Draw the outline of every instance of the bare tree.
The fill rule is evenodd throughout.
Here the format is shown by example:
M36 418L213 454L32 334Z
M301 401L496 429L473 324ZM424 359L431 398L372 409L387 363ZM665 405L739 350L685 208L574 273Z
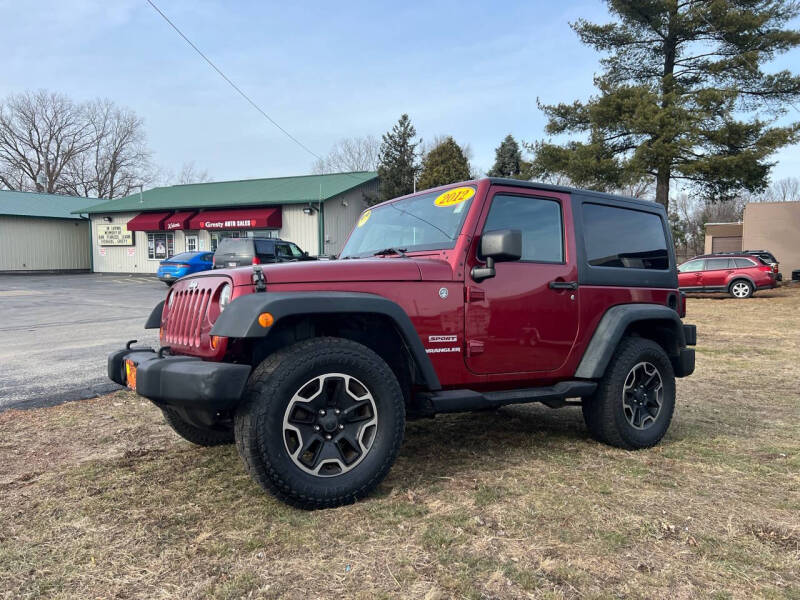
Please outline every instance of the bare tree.
M109 199L128 195L141 185L151 183L153 169L146 143L142 120L129 109L120 108L107 99L78 105L61 94L39 91L10 96L0 104L0 185L10 189L39 191Z
M171 169L160 167L153 170L152 185L159 186L166 186L181 185L197 183L207 183L213 181L207 169L199 169L196 165L194 161L189 161L182 164L181 168L177 173Z
M142 119L130 110L116 107L110 100L98 100L85 106L86 118L93 134L93 144L68 164L65 186L69 194L89 197L112 198L127 196L140 187L149 184L152 168L150 161L151 152L147 149Z
M206 183L213 181L207 169L198 169L193 161L190 161L183 164L176 180L176 184Z
M316 161L311 169L314 174L321 174L360 171L376 171L379 162L380 140L371 135L362 137L344 138L338 141L326 156Z
M86 117L85 107L75 104L66 96L41 90L10 96L0 106L0 181L6 188L30 191L34 190L50 193L68 193L65 184L65 172L71 162L91 147L95 140L95 135Z
M748 202L781 202L800 201L800 178L793 177L778 180L774 182L762 192L755 194L746 194L745 197Z

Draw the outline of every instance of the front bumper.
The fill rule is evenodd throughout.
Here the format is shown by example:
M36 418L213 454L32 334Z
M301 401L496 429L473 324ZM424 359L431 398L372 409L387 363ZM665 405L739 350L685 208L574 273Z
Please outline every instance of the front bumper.
M161 356L151 349L130 348L116 351L108 355L108 375L111 380L123 386L127 385L125 361L130 359L136 367L136 392L160 405L216 411L227 410L235 407L240 401L251 369L249 365L204 361L197 357L179 355Z

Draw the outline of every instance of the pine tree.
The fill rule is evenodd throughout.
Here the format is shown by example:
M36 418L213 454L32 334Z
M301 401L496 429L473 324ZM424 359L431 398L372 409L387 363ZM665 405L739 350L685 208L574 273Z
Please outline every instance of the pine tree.
M518 178L521 176L523 163L521 150L517 142L511 134L508 134L496 149L496 156L494 165L486 175L493 177Z
M452 137L448 136L435 145L425 156L423 160L422 169L418 182L418 189L426 189L470 179L470 167L468 159L461 148Z
M540 106L549 120L545 130L550 135L577 134L581 138L562 145L544 142L534 144L534 170L537 175L561 173L577 184L598 189L617 189L648 176L656 179L656 200L667 207L671 181L680 180L710 201L727 200L742 190L758 191L767 184L773 152L800 139L800 123L778 126L775 122L800 95L800 77L786 70L767 74L761 68L777 55L800 45L800 32L785 27L800 11L798 2L786 0L699 0L685 3L674 0L605 0L617 21L603 26L580 19L571 25L582 41L607 55L600 61L604 71L594 79L600 94L587 101Z
M407 114L403 114L391 130L382 136L378 172L380 185L379 196L379 201L383 201L411 193L414 189L414 181L419 170L417 147L420 141L413 141L417 133Z

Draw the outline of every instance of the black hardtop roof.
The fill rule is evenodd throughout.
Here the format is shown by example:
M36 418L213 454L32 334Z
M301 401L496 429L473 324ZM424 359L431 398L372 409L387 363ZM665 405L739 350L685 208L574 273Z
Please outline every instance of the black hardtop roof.
M413 194L409 194L380 203L370 208L374 208L404 198L424 193L428 193L461 185L476 185L483 181L488 181L493 185L499 185L552 191L581 196L586 199L609 205L630 208L635 208L659 213L666 219L666 212L663 206L655 202L602 192L565 186L543 183L539 182L496 177L487 177L479 179L463 181L418 191Z
M486 177L492 184L522 187L534 189L541 189L572 194L577 194L610 204L620 203L623 204L633 204L648 210L656 210L664 213L664 207L656 202L603 192L538 182L495 177Z

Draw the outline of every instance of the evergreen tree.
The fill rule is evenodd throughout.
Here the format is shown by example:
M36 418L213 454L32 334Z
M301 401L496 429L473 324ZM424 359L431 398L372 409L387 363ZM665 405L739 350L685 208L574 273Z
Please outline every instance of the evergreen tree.
M521 176L523 163L521 150L517 142L511 134L508 134L496 149L496 156L494 166L488 171L487 176L494 177L518 178Z
M582 138L559 145L548 142L534 144L534 170L537 175L561 173L577 184L598 189L614 189L648 176L656 179L656 200L667 207L671 180L683 180L707 200L727 200L741 190L758 191L767 184L773 152L800 139L800 123L778 126L775 122L800 95L800 77L786 70L767 74L761 68L777 55L800 45L800 32L787 28L787 23L800 13L800 4L789 0L700 0L682 3L675 0L605 0L617 22L601 25L579 20L571 25L582 41L607 55L600 61L604 71L594 79L600 94L584 102L540 106L549 120L545 130L549 134L577 134Z
M461 147L449 136L442 140L429 151L423 159L422 170L418 182L418 189L426 189L457 182L470 179L470 164Z
M414 182L419 169L417 147L420 143L414 140L416 132L407 114L403 114L391 130L383 135L381 144L378 171L380 186L379 201L383 201L411 193L414 189Z

